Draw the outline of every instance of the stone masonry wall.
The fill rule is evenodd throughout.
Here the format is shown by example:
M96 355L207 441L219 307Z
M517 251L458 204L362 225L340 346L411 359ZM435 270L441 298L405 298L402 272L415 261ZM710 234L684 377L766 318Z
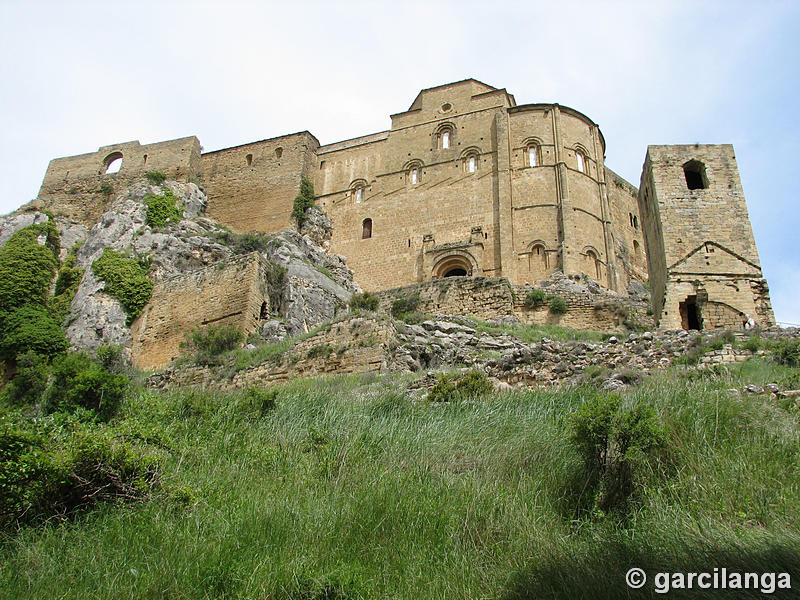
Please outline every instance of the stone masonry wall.
M661 327L671 328L688 327L693 319L701 329L723 327L738 319L742 324L750 315L758 325L770 326L775 323L766 283L763 277L732 145L685 145L681 146L649 146L645 163L639 200L645 226L655 313ZM697 172L702 183L690 190L687 180L686 169Z
M628 302L626 297L611 293L588 294L565 291L547 292L564 298L568 310L562 314L552 314L547 303L532 307L526 306L525 299L532 287L522 286L513 286L504 278L449 277L412 286L379 292L380 311L391 312L392 304L399 298L418 298L417 311L427 314L442 314L467 316L483 320L499 319L505 316L512 316L523 323L557 325L578 329L586 329L604 332L617 332L625 329L628 324L652 325L652 319L647 314L647 305Z
M308 131L203 154L201 180L208 198L207 215L237 232L255 231L269 233L280 231L289 228L294 199L299 192L301 176L308 176L311 160L319 144Z
M90 228L108 207L112 199L135 180L150 172L159 172L174 180L186 181L197 176L200 170L200 145L197 137L192 136L169 141L143 145L136 141L114 144L100 148L95 152L75 156L53 159L49 164L35 204L37 208L52 211L55 215L78 221ZM117 173L105 173L110 160L120 156L123 160Z
M140 317L130 328L133 340L131 349L133 365L141 369L151 369L164 366L180 355L180 345L191 330L209 325L232 324L243 330L246 334L254 330L258 324L264 302L269 303L265 280L265 264L258 252L250 254L166 279L156 283L151 299Z

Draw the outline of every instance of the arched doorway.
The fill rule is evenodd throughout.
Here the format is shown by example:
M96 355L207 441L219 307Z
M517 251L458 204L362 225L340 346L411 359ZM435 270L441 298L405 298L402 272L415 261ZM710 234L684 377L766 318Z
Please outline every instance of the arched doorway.
M463 276L472 276L474 268L473 263L468 256L460 254L455 254L444 257L436 263L433 269L433 277L437 278Z

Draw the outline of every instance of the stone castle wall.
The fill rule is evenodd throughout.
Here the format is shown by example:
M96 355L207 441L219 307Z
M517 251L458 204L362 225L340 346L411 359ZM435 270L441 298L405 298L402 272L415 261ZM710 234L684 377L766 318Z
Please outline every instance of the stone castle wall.
M689 296L707 307L704 327L718 327L751 313L762 325L774 322L731 146L650 146L639 191L604 165L605 141L598 126L581 112L556 104L518 104L509 92L470 79L422 90L406 111L391 115L391 129L323 146L307 131L202 154L196 137L142 146L137 141L103 147L94 153L51 161L37 204L91 226L104 209L115 189L151 170L179 179L198 178L209 198L206 214L235 231L277 232L291 226L292 204L304 176L312 180L320 204L334 223L330 251L345 256L357 282L364 290L383 290L455 275L506 277L513 285L537 284L558 270L569 276L587 275L607 289L624 293L631 280L650 280L657 316L666 327L687 326L683 304ZM702 157L709 188L688 191L681 166L693 157ZM120 154L124 160L119 174L105 173L106 165Z
M293 202L299 191L301 176L309 176L318 142L309 132L303 132L202 154L202 171L200 177L209 200L206 214L237 232L275 232L289 228Z
M269 313L268 292L266 288L265 265L259 254L256 252L224 262L215 263L202 269L195 270L157 282L150 300L142 315L132 325L132 361L135 366L145 370L161 367L180 355L180 345L185 339L185 334L197 328L213 325L231 324L248 333L255 329L263 312Z
M90 228L108 207L114 195L148 172L161 172L170 179L185 181L196 177L200 174L201 156L200 143L196 137L192 136L169 141L143 145L136 141L115 144L99 148L96 152L76 156L54 159L50 162L36 201L37 208L49 210L56 215L76 220ZM105 173L111 162L121 157L121 165L117 173Z

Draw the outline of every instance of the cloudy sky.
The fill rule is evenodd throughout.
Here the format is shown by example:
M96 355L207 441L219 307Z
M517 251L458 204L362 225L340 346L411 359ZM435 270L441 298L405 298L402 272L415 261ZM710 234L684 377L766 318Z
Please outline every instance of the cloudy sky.
M647 144L694 143L733 143L756 239L778 321L800 324L800 224L795 180L800 169L800 119L795 111L800 91L800 2L738 1L553 1L359 2L344 0L325 2L148 2L60 2L0 0L0 128L0 214L7 213L35 197L50 158L96 151L99 146L136 139L145 144L195 134L207 151L308 129L324 144L390 128L389 114L406 110L420 89L471 77L513 93L518 103L557 102L582 111L599 124L607 142L607 165L637 186Z

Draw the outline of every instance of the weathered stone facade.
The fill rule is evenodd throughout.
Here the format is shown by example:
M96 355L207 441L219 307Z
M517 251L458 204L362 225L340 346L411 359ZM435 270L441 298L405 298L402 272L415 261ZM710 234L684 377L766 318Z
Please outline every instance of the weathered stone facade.
M391 115L391 129L323 146L307 131L202 154L196 137L142 146L134 142L103 147L95 153L51 161L36 203L91 226L107 204L108 190L152 170L201 183L208 195L207 215L236 231L278 232L290 226L292 204L303 176L314 182L318 202L333 222L330 250L345 257L357 283L365 290L384 290L455 275L504 277L513 285L536 284L558 271L574 277L583 273L609 290L624 292L630 281L652 280L657 306L656 317L669 327L681 325L678 305L692 295L703 316L683 326L729 327L747 314L764 326L774 322L730 146L651 146L642 181L645 196L604 165L605 141L599 127L583 113L558 104L518 104L508 92L471 79L422 90L406 111ZM705 190L689 190L679 163L693 160L704 163L713 185ZM123 157L119 173L104 173L112 159ZM679 204L700 201L689 217ZM713 267L712 248L716 258L736 264Z
M756 324L767 326L774 325L774 318L749 219L732 145L684 145L680 146L649 146L638 194L647 247L652 298L656 318L662 327L691 329L742 328L750 317Z

